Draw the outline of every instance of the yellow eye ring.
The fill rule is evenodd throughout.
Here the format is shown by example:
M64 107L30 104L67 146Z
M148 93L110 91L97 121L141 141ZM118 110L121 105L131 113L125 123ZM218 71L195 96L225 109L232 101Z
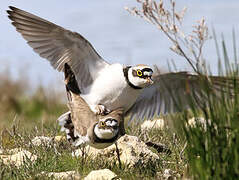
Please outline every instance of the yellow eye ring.
M141 77L143 74L141 70L137 70L137 76Z
M107 124L103 121L100 121L100 125L101 127L105 127L106 125Z

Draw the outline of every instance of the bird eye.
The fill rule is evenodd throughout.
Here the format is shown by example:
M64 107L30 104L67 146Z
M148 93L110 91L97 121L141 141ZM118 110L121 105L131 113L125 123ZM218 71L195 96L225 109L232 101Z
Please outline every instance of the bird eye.
M101 127L105 127L106 125L107 124L103 121L101 121L100 124Z
M143 74L141 70L137 70L137 76L141 77Z

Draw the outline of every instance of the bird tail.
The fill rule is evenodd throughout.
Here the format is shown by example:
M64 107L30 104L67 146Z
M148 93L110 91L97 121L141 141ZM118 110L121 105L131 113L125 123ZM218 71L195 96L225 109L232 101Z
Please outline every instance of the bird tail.
M74 130L74 126L71 119L71 112L69 111L60 116L57 120L58 122L61 127L61 131L66 133L67 140L71 143L73 143L79 138L76 134L75 136Z

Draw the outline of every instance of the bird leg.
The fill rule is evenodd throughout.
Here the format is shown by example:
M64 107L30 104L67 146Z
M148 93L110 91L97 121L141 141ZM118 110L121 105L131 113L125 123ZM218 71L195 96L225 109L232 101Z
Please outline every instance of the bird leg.
M91 110L96 114L99 115L106 115L111 111L108 109L103 105L99 104L97 105L90 105Z
M119 164L119 166L120 170L122 166L121 165L120 155L119 150L117 144L117 142L115 142L116 150L118 160Z

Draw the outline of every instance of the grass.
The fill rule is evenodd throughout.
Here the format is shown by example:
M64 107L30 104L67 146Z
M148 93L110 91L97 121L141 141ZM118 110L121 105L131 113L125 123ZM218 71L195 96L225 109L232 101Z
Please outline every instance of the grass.
M132 125L126 129L127 134L138 136L141 140L146 141L150 140L156 142L166 144L172 152L171 154L159 153L160 160L156 164L145 167L139 166L131 168L125 165L120 169L115 160L109 161L103 157L87 157L84 161L80 158L71 157L72 148L66 141L60 142L53 146L43 146L37 147L33 146L29 146L29 142L36 136L43 136L54 137L60 133L56 120L63 112L67 111L67 107L59 97L62 94L57 92L47 93L45 92L50 91L40 87L33 93L29 93L29 86L25 77L16 81L12 80L6 73L0 74L0 129L1 133L0 140L0 144L3 149L23 148L38 156L37 162L33 163L26 161L23 167L18 168L13 165L9 166L0 163L0 179L51 179L44 176L38 176L42 172L62 172L75 170L83 177L93 170L106 168L111 170L117 174L119 178L126 179L162 179L163 172L167 169L171 169L175 175L182 177L189 177L195 179L238 179L239 175L239 102L238 69L235 39L235 33L234 36L233 46L234 52L234 64L230 64L230 60L228 54L225 41L222 41L222 51L224 59L224 63L221 62L217 41L215 39L219 60L219 64L218 68L219 74L232 78L234 82L230 88L225 87L218 93L219 97L212 94L208 87L209 83L202 80L201 88L204 90L205 97L203 103L198 106L198 104L192 103L189 111L170 115L164 118L171 120L168 124L170 128L166 128L162 130L151 130L145 133L141 131L139 125ZM203 117L205 120L205 125L199 122L193 127L188 124L188 120L192 117ZM174 99L178 99L174 93ZM179 103L177 107L183 107ZM206 72L211 72L207 68Z
M190 114L186 111L178 116L177 117L177 121L185 123L178 124L179 134L181 131L187 142L187 147L185 152L185 156L188 161L190 176L196 179L239 179L239 165L238 161L239 149L239 103L238 68L236 51L234 53L234 63L229 59L225 41L222 39L222 49L224 60L222 64L220 57L218 53L219 63L219 74L226 76L231 78L233 82L230 87L224 87L215 97L209 89L209 85L203 82L201 86L205 94L204 102L199 106L193 103L189 106L191 110ZM202 117L205 119L205 123L196 122L196 126L194 127L189 126L188 121L190 115L197 117ZM236 44L234 42L233 49L236 50ZM216 47L220 47L217 43Z
M55 147L41 146L38 147L34 146L28 146L31 139L38 135L42 135L52 137L59 134L59 129L52 127L43 130L43 132L35 129L28 131L23 129L13 128L6 131L2 134L2 145L4 149L21 148L28 150L39 157L35 163L26 162L25 165L19 168L12 166L7 166L0 163L0 179L27 179L48 178L37 176L42 172L54 172L77 171L83 177L85 176L93 170L103 169L106 168L111 170L117 174L121 179L152 179L159 178L159 175L163 174L165 169L170 169L182 175L184 172L185 162L180 160L181 143L178 137L176 137L170 130L153 130L147 133L147 137L142 133L138 127L130 128L126 129L128 134L139 136L143 140L149 140L149 139L167 144L173 153L170 155L164 153L159 154L160 160L155 164L144 167L138 166L134 168L130 168L124 164L120 170L116 160L109 161L103 157L92 157L88 156L84 161L80 158L76 158L71 156L72 149L66 141L56 143Z
M238 41L234 29L233 31L232 55L235 56L231 58L222 34L221 46L218 43L214 29L213 34L215 42L216 52L218 56L218 74L233 79L231 84L220 89L218 93L213 93L210 89L210 83L206 80L202 78L199 85L203 92L203 101L199 103L193 92L188 99L191 103L189 108L190 112L186 111L180 114L172 115L177 132L181 139L185 139L187 143L185 151L185 157L188 164L190 177L194 179L239 179L239 165L238 161L239 147L239 133L239 101L238 94L239 90L238 73L239 68L236 42ZM207 65L208 55L204 53L204 45L206 41L210 39L207 26L203 17L198 24L193 26L192 33L187 35L183 30L183 26L184 16L186 9L178 12L175 1L160 1L136 0L142 8L126 8L130 13L144 19L154 25L158 30L164 34L173 45L171 51L184 58L196 74L206 73L210 75L210 69ZM204 118L204 123L196 122L195 127L190 127L188 121L191 116ZM179 111L182 112L183 103L175 102ZM178 101L180 101L180 97L171 93L172 96ZM168 9L167 5L171 6Z
M131 124L126 130L127 134L138 136L141 140L146 141L150 140L156 142L166 144L172 152L171 154L161 153L159 155L160 159L156 164L145 167L140 166L130 168L124 164L120 170L116 160L109 161L103 157L87 157L84 161L80 158L71 157L72 148L66 141L60 142L55 145L50 147L46 146L34 147L36 146L29 146L29 142L36 136L43 136L54 137L61 134L58 126L56 122L57 117L64 112L67 111L67 107L59 97L58 93L47 95L46 90L40 87L33 93L29 94L26 89L27 85L22 86L24 80L13 81L8 77L0 76L2 79L0 86L0 101L1 113L0 120L1 140L0 142L3 149L23 148L38 156L37 162L33 163L27 161L22 167L18 168L12 165L8 166L0 163L0 179L51 179L43 175L39 177L40 172L54 172L77 171L83 177L93 170L108 168L117 174L119 178L126 179L162 179L163 172L167 169L172 170L174 175L180 177L190 177L194 179L234 179L239 177L239 165L238 161L239 157L239 124L238 119L239 105L238 86L237 82L238 72L237 66L231 65L228 61L228 56L224 56L227 70L222 73L222 65L219 66L220 74L231 78L235 80L233 85L230 89L224 88L221 93L220 97L212 95L208 88L208 84L202 81L202 87L205 93L205 101L200 107L192 103L189 111L183 111L182 113L172 114L165 117L170 128L166 128L162 130L151 130L147 132L142 132L138 124ZM188 121L190 117L203 117L205 120L205 125L197 121L195 127L189 126ZM224 40L223 42L223 53L227 52ZM185 141L187 144L186 148L183 152ZM153 149L151 150L158 153Z
M19 78L16 82L4 73L0 75L1 79L0 84L0 130L1 134L0 139L0 145L4 150L16 148L20 148L25 149L38 156L37 162L33 163L27 161L22 167L18 168L13 165L9 166L0 163L0 179L51 179L44 176L39 177L40 172L54 172L77 171L83 177L93 170L108 168L117 174L121 179L151 179L160 178L165 169L170 169L181 175L184 175L185 161L180 160L180 154L183 144L177 135L168 129L160 130L152 130L146 133L140 131L139 125L132 125L126 129L127 134L138 136L143 141L151 140L165 144L169 147L172 152L171 155L164 153L159 154L160 160L152 166L149 164L147 168L139 166L135 168L130 168L124 164L120 170L116 160L109 161L101 157L89 157L84 161L80 158L71 157L72 147L65 141L61 142L52 147L42 146L38 147L34 146L29 146L30 141L36 136L43 136L54 137L57 135L62 135L58 126L56 120L61 114L67 111L67 107L62 99L58 98L65 95L58 92L52 92L39 86L36 91L30 92L29 88L30 86L25 78ZM155 149L151 149L156 153Z

